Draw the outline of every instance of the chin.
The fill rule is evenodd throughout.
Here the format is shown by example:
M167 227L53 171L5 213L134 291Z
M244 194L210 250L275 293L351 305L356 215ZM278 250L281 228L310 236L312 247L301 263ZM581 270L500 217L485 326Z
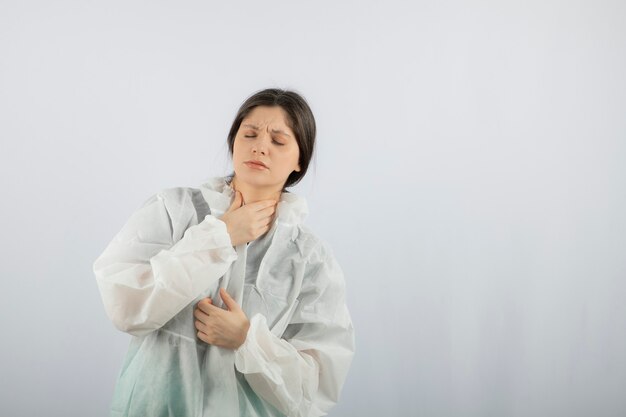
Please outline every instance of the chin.
M262 172L258 172L262 175L255 175L255 173L244 172L238 171L236 169L235 173L238 181L254 186L262 187L274 185L275 181L271 177L261 174L265 174Z

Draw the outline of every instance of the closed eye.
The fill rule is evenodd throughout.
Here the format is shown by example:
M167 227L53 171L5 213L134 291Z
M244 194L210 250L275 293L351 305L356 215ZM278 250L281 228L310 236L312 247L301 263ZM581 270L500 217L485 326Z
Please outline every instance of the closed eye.
M273 139L272 141L276 144L280 146L284 146L284 143L279 142ZM257 136L253 135L246 135L243 137L248 138L253 138Z

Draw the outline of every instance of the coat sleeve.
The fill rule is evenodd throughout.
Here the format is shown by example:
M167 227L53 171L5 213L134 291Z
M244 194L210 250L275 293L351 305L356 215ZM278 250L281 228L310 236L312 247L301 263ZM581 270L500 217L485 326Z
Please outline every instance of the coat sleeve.
M141 336L161 327L204 291L215 281L224 275L237 256L224 222L209 214L199 223L187 228L195 212L191 200L175 189L166 189L152 196L134 213L93 264L93 269L107 315L118 329L135 336Z
M307 267L304 280L307 284L300 293L298 306L281 338L271 332L263 315L257 314L250 319L251 324L245 342L235 353L235 365L238 371L243 373L248 383L257 394L287 416L294 417L313 417L326 415L337 402L354 354L354 333L351 318L345 303L345 285L342 270L330 252L322 260Z

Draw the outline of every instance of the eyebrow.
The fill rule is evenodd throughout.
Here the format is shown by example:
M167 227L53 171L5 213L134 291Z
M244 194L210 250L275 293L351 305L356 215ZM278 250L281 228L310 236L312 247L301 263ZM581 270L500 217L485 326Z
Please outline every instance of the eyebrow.
M273 129L272 132L277 133L279 133L289 137L291 137L289 134L282 130L277 129ZM258 130L258 127L255 125L247 123L242 125L243 127L247 127L251 128L255 130Z

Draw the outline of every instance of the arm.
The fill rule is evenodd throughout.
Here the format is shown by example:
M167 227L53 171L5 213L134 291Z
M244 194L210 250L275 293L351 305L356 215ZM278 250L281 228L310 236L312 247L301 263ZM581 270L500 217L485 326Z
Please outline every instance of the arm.
M199 224L186 228L195 210L189 198L174 189L167 189L149 198L130 218L94 263L93 268L106 312L117 329L137 336L141 336L161 327L204 291L213 282L223 276L237 256L224 222L209 214Z
M281 338L273 334L268 328L265 317L259 313L252 317L246 340L236 352L235 359L236 368L245 375L247 381L256 393L286 415L296 417L324 416L337 402L354 354L354 333L351 319L345 303L343 273L331 254L311 269L304 278L304 282L312 283L300 293L300 302L295 313Z

